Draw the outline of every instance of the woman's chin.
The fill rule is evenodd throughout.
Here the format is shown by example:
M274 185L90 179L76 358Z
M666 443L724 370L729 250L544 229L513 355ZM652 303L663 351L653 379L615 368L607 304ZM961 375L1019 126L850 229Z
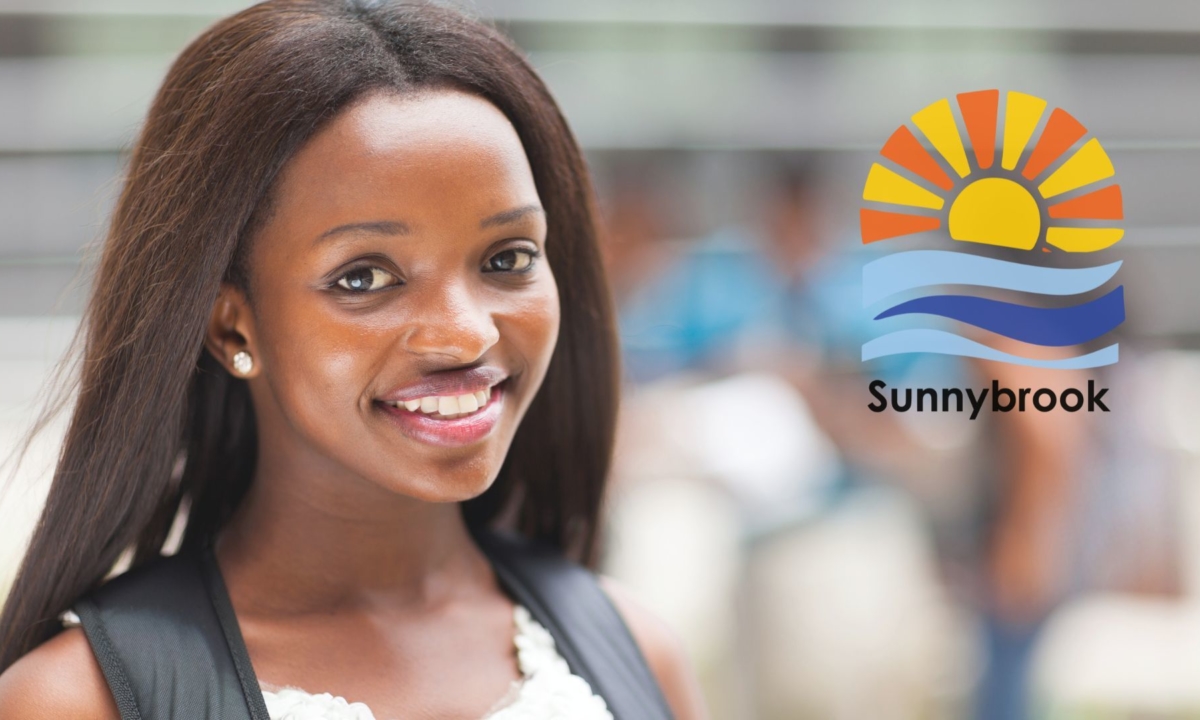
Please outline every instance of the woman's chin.
M474 498L484 493L491 486L492 482L489 478L481 478L476 481L469 480L465 481L459 477L452 479L448 479L442 483L423 483L419 485L414 485L410 483L387 485L388 489L397 494L404 495L420 501L431 503L460 503Z

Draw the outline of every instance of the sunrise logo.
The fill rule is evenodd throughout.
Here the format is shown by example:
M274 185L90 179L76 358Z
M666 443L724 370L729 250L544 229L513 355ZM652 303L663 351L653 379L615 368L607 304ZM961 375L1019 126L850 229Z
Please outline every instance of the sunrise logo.
M970 244L951 250L914 250L897 252L867 264L863 271L864 307L888 301L889 306L873 315L875 320L918 314L952 319L1035 346L1072 347L1097 340L1124 322L1123 285L1073 305L1067 296L1091 293L1112 280L1122 263L1048 267L1042 264L1056 253L1084 254L1108 249L1122 238L1124 230L1111 222L1124 219L1120 185L1107 182L1116 172L1104 148L1076 118L1057 107L1042 121L1048 102L1020 92L1007 92L1000 131L1000 91L986 90L959 94L956 98L972 153L969 157L949 99L938 100L910 117L929 149L906 124L898 128L881 148L882 159L871 166L861 197L869 204L859 210L863 244L945 229L953 241ZM862 361L895 354L924 352L975 357L1046 368L1091 368L1117 362L1118 344L1068 358L1043 359L1010 354L946 330L908 328L892 331L863 344ZM1028 302L1008 302L970 294L927 294L930 288L951 285L1027 293ZM998 134L1002 138L999 166L995 167ZM988 255L1005 252L1007 260Z

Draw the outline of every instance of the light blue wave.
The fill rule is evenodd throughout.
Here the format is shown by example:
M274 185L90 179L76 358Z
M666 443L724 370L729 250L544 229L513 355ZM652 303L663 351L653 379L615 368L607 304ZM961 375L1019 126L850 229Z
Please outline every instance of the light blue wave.
M1087 354L1069 358L1046 360L1027 358L1000 351L969 339L945 331L924 329L896 331L869 341L862 346L862 361L866 361L885 356L907 353L930 353L980 358L1026 366L1051 369L1085 369L1113 364L1118 361L1118 343Z
M863 302L865 307L893 294L925 286L951 284L980 286L1051 295L1071 295L1086 292L1102 285L1114 276L1121 265L1120 261L1101 266L1082 268L1050 268L993 259L961 252L924 250L897 253L872 261L863 267Z

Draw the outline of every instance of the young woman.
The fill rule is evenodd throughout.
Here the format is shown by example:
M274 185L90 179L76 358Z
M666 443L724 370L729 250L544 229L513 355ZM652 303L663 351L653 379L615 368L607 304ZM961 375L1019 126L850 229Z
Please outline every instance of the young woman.
M598 250L589 182L580 152L545 86L510 43L482 24L439 7L349 0L270 0L220 22L195 40L171 67L135 146L84 317L80 389L47 503L0 621L0 718L484 718L508 719L701 717L697 686L671 634L618 590L567 559L592 559L617 407L616 341ZM179 553L161 556L173 521L187 524ZM103 581L126 549L133 549L132 570Z

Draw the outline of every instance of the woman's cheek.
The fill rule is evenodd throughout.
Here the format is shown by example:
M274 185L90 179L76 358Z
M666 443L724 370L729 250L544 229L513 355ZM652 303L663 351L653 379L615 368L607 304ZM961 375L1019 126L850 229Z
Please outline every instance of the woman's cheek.
M277 392L288 398L288 411L306 419L309 426L328 427L329 417L340 417L356 412L362 388L366 386L365 369L371 358L372 336L340 323L320 320L321 314L313 308L306 319L303 313L290 317L295 322L287 323L277 331Z
M527 299L517 311L514 324L519 326L524 346L522 350L530 364L538 367L540 377L548 364L557 342L560 324L560 302L556 285L551 281L543 286L538 293Z
M560 328L560 307L558 293L555 291L548 296L546 303L546 311L549 322L547 330L547 348L545 352L548 359L553 352L556 346Z
M536 338L530 344L536 343L540 351L530 358L533 371L530 376L536 379L536 384L539 388L544 381L557 344L560 330L560 312L559 296L553 285L541 299L535 315L530 316L530 335Z

